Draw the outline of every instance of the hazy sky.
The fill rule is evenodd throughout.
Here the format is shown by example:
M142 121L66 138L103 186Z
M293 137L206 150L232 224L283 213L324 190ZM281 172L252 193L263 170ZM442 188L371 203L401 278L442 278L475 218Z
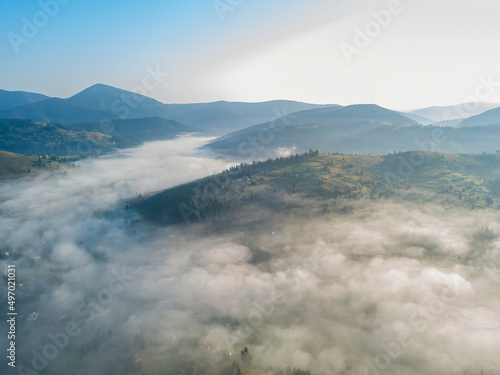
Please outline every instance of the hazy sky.
M415 108L430 105L457 104L475 93L481 77L500 82L500 51L496 48L500 27L497 17L500 11L500 3L493 0L394 0L390 1L336 0L249 0L129 1L63 0L44 11L41 4L58 0L26 1L22 2L0 0L0 89L40 92L51 96L68 97L98 82L130 90L141 84L148 74L148 67L170 75L146 93L163 102L201 102L221 100L252 101L287 99L319 103L374 103L393 108ZM371 34L365 44L355 43L356 27ZM500 90L492 84L485 101L500 101ZM392 10L391 20L374 21L373 12L386 12ZM353 46L349 62L340 46Z

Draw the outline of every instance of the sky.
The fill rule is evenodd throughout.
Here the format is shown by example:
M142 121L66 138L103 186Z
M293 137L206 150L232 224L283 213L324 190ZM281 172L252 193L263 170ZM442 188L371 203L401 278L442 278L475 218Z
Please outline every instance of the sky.
M271 0L109 1L44 0L19 2L11 0L0 0L0 89L37 92L58 97L69 97L95 83L102 83L128 90L147 85L146 95L166 103L210 102L220 100L253 102L277 99L288 99L321 104L339 104L374 103L394 109L414 109L432 105L450 105L472 100L500 102L500 83L500 51L496 48L500 27L496 16L500 11L500 3L493 0L418 0ZM491 83L478 98L477 89L485 80ZM152 69L158 78L153 84L147 84Z

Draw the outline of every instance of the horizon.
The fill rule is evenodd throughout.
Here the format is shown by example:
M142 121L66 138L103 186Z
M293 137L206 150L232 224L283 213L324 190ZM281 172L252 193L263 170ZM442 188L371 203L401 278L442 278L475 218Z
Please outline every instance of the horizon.
M409 113L415 111L423 109L453 107L471 104L483 104L498 105L500 108L500 102L479 101L475 102L473 101L457 103L449 105L433 105L426 107L402 108L404 109L383 106L378 103L351 103L343 105L336 103L324 103L302 102L296 99L285 99L279 98L262 101L242 101L221 99L207 102L163 102L151 96L143 95L146 97L167 105L171 104L175 105L180 104L208 104L222 102L231 103L254 104L278 101L287 101L308 104L329 106L336 105L344 107L359 105L375 105L389 110ZM68 99L94 86L104 86L137 94L139 94L122 88L99 82L92 84L85 88L69 96L64 97L60 96L50 96L46 93L20 90L7 90L0 87L0 90L12 92L25 92L44 95L49 97L49 99Z
M499 80L500 53L491 48L500 27L493 16L500 10L499 4L484 0L472 4L464 0L454 1L451 13L448 2L435 3L425 0L417 3L404 0L366 2L361 0L329 2L325 0L317 0L306 5L298 1L275 0L271 2L217 1L198 0L187 3L152 1L148 7L133 3L88 1L84 3L57 0L43 0L27 4L0 3L2 63L9 74L0 77L0 86L10 91L38 92L53 97L67 97L89 86L87 82L101 82L130 91L142 83L149 70L155 70L161 80L148 91L148 96L163 103L208 103L217 101L260 102L274 100L291 100L308 103L348 105L354 103L376 103L382 107L409 110L434 106L446 106L469 102L467 98L476 96L478 83L489 80L491 91L481 91L480 102L500 103Z

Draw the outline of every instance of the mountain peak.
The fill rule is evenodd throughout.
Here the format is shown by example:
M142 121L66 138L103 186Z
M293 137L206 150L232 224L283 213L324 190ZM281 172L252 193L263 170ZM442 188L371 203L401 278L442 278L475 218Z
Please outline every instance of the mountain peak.
M93 94L100 93L110 95L114 94L116 95L122 93L129 92L125 90L124 90L108 85L100 83L95 83L97 84L92 85L81 91L69 98L70 99L81 96L85 94Z
M85 108L111 112L121 118L140 118L156 116L164 118L168 118L171 114L166 105L150 97L104 84L100 83L96 83L71 97L66 100L69 102Z

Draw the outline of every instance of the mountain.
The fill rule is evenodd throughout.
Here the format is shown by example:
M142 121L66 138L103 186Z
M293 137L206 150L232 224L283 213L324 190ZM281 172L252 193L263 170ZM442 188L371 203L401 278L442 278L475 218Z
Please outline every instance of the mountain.
M1 111L23 105L43 101L49 99L49 97L41 94L21 91L14 91L0 90L0 111Z
M496 155L467 155L430 152L415 152L397 153L383 156L329 155L312 151L303 154L236 166L219 174L207 177L127 202L131 208L135 209L147 220L168 224L198 221L209 219L212 225L219 225L224 229L224 219L234 224L231 215L236 216L250 206L261 206L270 211L290 210L295 216L301 208L310 213L314 201L325 202L314 211L318 214L345 210L345 198L353 201L365 198L375 199L396 195L405 196L414 201L417 193L429 197L439 195L449 204L470 203L477 207L485 208L500 200L500 157ZM298 196L303 204L297 206L290 194ZM412 171L402 169L410 166ZM310 198L307 204L303 197Z
M198 130L173 121L157 118L148 119L114 120L103 127L101 123L87 123L66 125L54 123L47 124L23 119L0 119L0 150L24 154L66 156L87 156L93 154L99 154L113 151L117 149L137 146L146 141L171 139L183 133L192 133Z
M243 129L252 125L273 120L288 114L300 111L317 108L332 107L338 108L338 105L318 105L285 100L276 100L267 102L249 103L220 101L211 103L191 104L168 104L174 113L168 118L193 126L206 130L213 134L220 135Z
M0 119L0 150L31 155L69 155L76 156L83 153L90 154L95 154L112 151L115 147L107 136L97 133L91 133L76 132L66 129L63 125L53 123L47 124L24 119Z
M323 106L292 101L280 100L257 103L245 103L221 101L209 103L165 104L145 96L102 84L96 84L67 99L70 102L89 109L109 111L122 118L160 117L178 121L184 124L198 128L218 135L245 128L260 122L269 121L277 117L294 112Z
M159 117L178 121L184 124L215 134L224 134L231 131L239 130L257 123L271 120L289 113L323 106L292 101L280 100L257 103L245 103L221 101L209 103L165 104L151 98L103 84L96 84L67 99L71 103L90 109L112 112L120 118L132 118Z
M398 127L417 126L421 125L398 113L372 104L366 105L354 105L345 107L323 108L303 111L291 114L271 123L264 123L224 136L206 146L215 151L248 157L271 157L276 156L276 150L283 149L289 149L295 152L304 152L310 148L317 149L327 152L331 151L370 153L375 149L369 140L366 146L359 144L353 150L351 145L347 146L350 151L345 148L339 151L338 147L347 142L354 142L367 134L380 128L388 131Z
M39 97L40 102L18 102L11 100L0 111L0 118L30 119L36 121L64 123L98 122L104 119L134 119L155 117L174 120L212 134L219 135L242 129L260 122L269 121L293 112L316 108L339 106L333 105L328 106L303 103L294 101L280 100L256 103L245 103L220 101L211 103L165 104L149 97L103 84L95 84L67 99Z
M150 141L171 139L181 134L190 133L199 133L200 130L180 123L176 121L163 119L158 117L153 117L149 118L119 120L114 120L104 126L99 123L85 123L64 125L64 128L80 132L88 132L103 133L112 137L111 140L117 142L119 148L137 146L144 142Z
M448 120L467 118L484 112L494 108L500 107L500 104L481 102L472 102L451 106L435 106L419 109L407 113L410 114L420 116L430 119L434 122L438 122Z
M343 107L333 107L319 108L292 113L270 122L261 123L232 134L222 138L230 137L236 135L250 134L256 131L265 131L268 129L273 129L273 131L285 129L289 130L288 127L311 128L315 129L324 128L341 136L357 133L364 130L376 128L380 126L393 125L405 125L403 124L419 125L418 123L398 113L373 104L360 104Z
M118 117L113 113L85 108L71 103L63 99L57 98L51 98L43 101L11 108L0 112L0 118L9 119L28 119L40 122L55 122L64 124L82 122L99 122L105 119L114 119Z
M424 117L415 114L397 111L399 112L396 112L406 117L419 123L423 125L429 125L434 123L434 121Z
M458 125L461 127L472 127L492 125L496 125L500 124L500 108L495 108L478 115L474 116L464 120Z
M380 124L389 125L412 124L416 124L416 122L394 111L389 110L374 104L359 104L343 107L333 107L321 108L303 111L292 114L286 117L294 124L299 124L314 123L318 125L324 125L331 126L340 124L345 125L345 124L358 125L363 124L371 126Z
M332 109L321 109L299 112L285 117L273 123L264 123L221 137L204 146L218 154L236 156L245 160L256 160L304 152L310 149L333 153L382 155L398 151L423 150L457 153L493 153L500 148L500 125L472 127L453 127L423 126L395 112L373 105L359 105Z
M103 84L95 84L67 99L51 98L41 94L18 91L0 90L0 118L30 119L34 121L70 124L120 119L159 118L173 120L201 131L220 136L240 131L256 130L255 123L265 128L267 123L281 118L293 125L326 125L356 123L352 129L343 128L340 136L345 136L364 127L372 128L377 126L375 122L394 125L413 124L444 126L456 126L455 121L478 115L498 107L498 104L481 102L463 104L452 106L437 106L419 109L408 113L385 110L387 118L381 118L382 112L376 114L373 106L370 114L355 106L320 105L284 100L250 103L221 101L209 103L165 104L149 97ZM495 112L490 112L484 117L476 117L472 122L463 122L464 126L490 125L495 123ZM329 116L340 108L349 108L338 113L333 117Z
M113 113L114 117L123 119L136 118L158 117L167 118L171 117L173 114L172 110L169 110L166 105L156 100L149 97L103 84L96 84L65 100L75 105L93 110L103 111Z

